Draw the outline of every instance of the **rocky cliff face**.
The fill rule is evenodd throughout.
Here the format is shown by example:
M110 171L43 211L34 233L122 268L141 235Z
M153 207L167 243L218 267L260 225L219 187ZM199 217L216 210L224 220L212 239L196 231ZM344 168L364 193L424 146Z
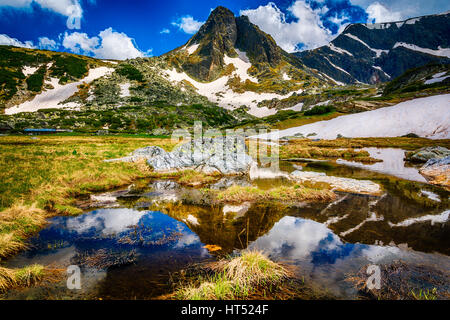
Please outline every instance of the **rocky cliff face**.
M339 82L348 83L354 83L358 82L369 83L385 82L403 74L406 70L424 65L431 62L450 63L450 12L442 14L420 17L398 22L375 24L356 24L350 25L334 40L329 45L313 50L297 53L305 65L319 70Z
M252 24L246 16L236 18L230 10L223 7L218 7L211 14L207 21L193 38L191 38L184 48L191 50L188 57L177 57L181 64L182 69L194 78L204 81L212 81L223 75L225 65L224 56L237 57L236 49L246 53L251 63L259 68L269 67L275 67L281 63L283 59L283 52L271 36L261 31L256 25ZM175 51L172 53L179 53Z

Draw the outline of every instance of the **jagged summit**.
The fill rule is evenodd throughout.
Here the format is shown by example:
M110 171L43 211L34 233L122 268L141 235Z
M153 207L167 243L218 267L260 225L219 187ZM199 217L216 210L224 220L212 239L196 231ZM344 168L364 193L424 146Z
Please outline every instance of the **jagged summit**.
M184 48L189 48L189 58L182 62L182 69L197 79L204 81L212 81L223 75L223 69L225 65L224 59L225 55L232 57L237 57L239 53L235 49L246 53L252 64L256 65L260 68L264 68L263 63L271 67L276 67L282 60L282 49L278 46L271 36L263 32L245 16L239 17L235 17L232 11L224 7L220 6L212 11L207 21L193 37L188 42Z

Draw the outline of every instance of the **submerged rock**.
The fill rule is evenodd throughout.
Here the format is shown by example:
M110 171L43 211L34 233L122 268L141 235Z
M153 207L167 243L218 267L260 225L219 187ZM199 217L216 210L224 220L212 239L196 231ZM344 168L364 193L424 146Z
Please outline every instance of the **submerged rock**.
M108 162L134 162L145 159L149 165L157 172L167 172L188 169L193 169L207 174L218 173L229 175L236 174L246 174L249 170L254 161L247 153L247 149L244 138L238 137L228 137L226 138L206 138L194 140L180 146L171 152L167 152L161 148L152 146L136 150L130 156L119 159L105 160Z
M350 192L354 193L363 194L377 195L381 194L382 190L380 185L368 180L359 180L347 178L328 176L324 173L311 172L299 171L295 171L289 175L293 179L300 182L327 183L336 191Z
M444 187L450 188L450 156L443 158L431 159L421 168L419 172L432 184L446 186Z
M406 160L409 161L414 162L425 163L431 159L439 159L444 158L450 156L450 152L447 148L436 146L438 147L428 147L420 149L415 151L409 152L406 153Z

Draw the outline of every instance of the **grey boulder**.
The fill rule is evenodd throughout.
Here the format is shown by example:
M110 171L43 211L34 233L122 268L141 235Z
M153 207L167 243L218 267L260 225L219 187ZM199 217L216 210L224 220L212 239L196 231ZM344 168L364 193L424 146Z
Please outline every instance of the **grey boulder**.
M420 149L415 151L409 152L406 155L406 160L413 162L424 163L432 159L439 159L444 158L450 156L450 150L446 148L437 146L438 147L428 147Z

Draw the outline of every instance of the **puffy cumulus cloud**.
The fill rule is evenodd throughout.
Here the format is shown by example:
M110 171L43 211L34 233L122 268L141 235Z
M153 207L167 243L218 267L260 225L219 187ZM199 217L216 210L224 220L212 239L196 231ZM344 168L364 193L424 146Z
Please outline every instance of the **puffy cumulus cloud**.
M368 6L367 10L366 10L368 14L368 22L371 23L389 22L398 21L402 19L402 14L399 12L395 12L388 9L380 3L379 2L375 2Z
M172 26L173 25L177 27L184 32L188 34L195 34L205 22L196 21L192 16L188 15L181 18L177 21L172 22Z
M115 59L122 60L132 58L142 57L151 54L151 49L145 53L140 51L135 44L134 39L130 38L124 33L115 32L111 27L99 33L101 40L101 44L99 48L95 50L95 55L98 57L108 59Z
M59 44L54 40L50 39L47 37L41 37L37 40L39 40L38 46L40 49L51 50L56 50L59 48Z
M62 46L67 49L75 53L80 54L80 53L89 54L93 53L95 49L99 46L100 39L97 37L93 37L91 38L85 33L74 32L70 34L66 32L63 39Z
M130 38L124 33L116 32L111 27L99 33L99 37L90 37L85 33L74 32L70 34L66 32L64 35L62 43L63 47L75 53L87 54L102 59L110 59L123 60L147 56L151 55L151 50L144 52L140 51L135 44L134 39Z
M314 9L304 0L297 0L287 9L293 20L289 22L286 16L275 4L271 2L264 6L261 6L255 9L242 10L239 14L248 16L251 22L259 26L265 32L271 35L283 49L289 52L297 51L300 49L312 49L327 44L332 38L332 32L323 26L322 18L329 9L324 5L318 6Z
M23 42L18 40L19 39L12 38L9 36L5 34L0 34L0 45L6 45L20 47L33 49L35 47L32 41L27 41Z
M70 29L81 29L81 19L83 15L83 10L79 0L0 0L0 7L19 8L30 8L32 3L34 3L38 5L42 8L59 14L67 17L67 27Z

